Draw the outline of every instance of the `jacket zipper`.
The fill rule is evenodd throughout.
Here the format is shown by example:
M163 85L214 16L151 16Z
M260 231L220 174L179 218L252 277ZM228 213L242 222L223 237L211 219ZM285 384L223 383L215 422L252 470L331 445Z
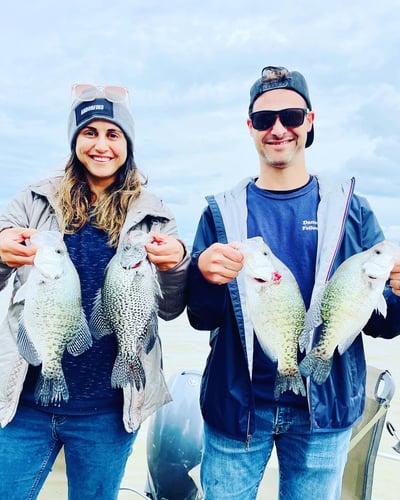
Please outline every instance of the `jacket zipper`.
M333 254L327 275L325 279L325 283L329 280L336 257L339 250L340 245L343 239L343 235L350 204L354 190L355 178L354 180L354 176L351 180L350 190L349 188L348 195L346 205L342 221L341 229L340 233L335 250ZM310 415L310 427L312 431L314 427L313 422L313 414L311 396L311 392L310 388L311 384L310 377L307 377L306 383L307 389L307 398ZM315 328L314 330L314 337L315 335Z
M250 434L250 423L251 413L249 410L248 414L247 429L247 435L245 443L245 450L248 451L250 446L250 442L252 438L252 434Z

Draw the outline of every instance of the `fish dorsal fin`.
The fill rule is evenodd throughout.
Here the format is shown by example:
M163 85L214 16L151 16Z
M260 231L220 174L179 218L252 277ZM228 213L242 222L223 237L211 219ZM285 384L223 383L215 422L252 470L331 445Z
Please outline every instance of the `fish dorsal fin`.
M102 300L102 289L100 288L97 293L95 299L93 308L89 323L89 327L92 334L94 338L98 339L112 333L112 329L111 326L105 317L103 313Z
M378 312L384 317L386 318L387 312L387 304L384 295L380 295L378 303L375 309Z
M322 324L321 308L323 299L328 283L325 283L318 291L315 296L314 300L313 300L311 305L306 314L305 323L305 331L310 331Z
M91 347L93 342L92 338L85 315L82 308L79 326L75 337L71 340L67 346L67 350L71 355L76 356L81 354Z

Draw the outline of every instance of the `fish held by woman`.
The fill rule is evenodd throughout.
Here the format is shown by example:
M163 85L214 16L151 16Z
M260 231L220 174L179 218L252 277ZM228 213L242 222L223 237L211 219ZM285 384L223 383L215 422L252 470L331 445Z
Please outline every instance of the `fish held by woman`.
M148 259L145 244L150 241L149 235L142 230L131 230L126 235L106 269L103 284L97 295L90 321L90 327L93 335L100 338L105 335L114 333L117 340L118 352L114 365L111 378L111 386L124 388L129 384L134 384L138 392L145 387L146 379L141 357L150 352L158 335L158 323L157 319L158 309L157 297L162 295L154 267Z
M362 330L375 310L386 317L387 307L383 292L395 260L399 260L400 248L392 242L385 240L364 251L351 256L340 265L320 293L313 307L307 312L305 329L299 341L301 350L307 349L310 339L310 333L317 327L322 324L320 336L318 342L300 363L300 370L303 376L310 376L318 384L325 383L330 373L333 357L336 347L340 355L347 350Z
M240 244L239 248L244 256L244 266L243 270L245 278L246 298L248 313L258 340L263 350L268 357L277 363L277 374L274 391L274 396L276 400L283 392L290 390L297 394L305 396L306 392L299 370L297 357L298 353L298 339L304 328L305 312L304 302L296 280L289 268L273 254L271 250L261 237L253 237Z
M81 292L79 276L69 256L61 233L57 231L40 231L30 236L30 243L37 247L33 265L26 282L16 294L14 298L14 303L25 301L20 318L17 341L20 354L29 363L35 366L42 365L35 392L36 401L46 406L52 403L56 404L69 399L69 393L62 367L62 359L65 349L74 356L81 354L93 344L81 301Z

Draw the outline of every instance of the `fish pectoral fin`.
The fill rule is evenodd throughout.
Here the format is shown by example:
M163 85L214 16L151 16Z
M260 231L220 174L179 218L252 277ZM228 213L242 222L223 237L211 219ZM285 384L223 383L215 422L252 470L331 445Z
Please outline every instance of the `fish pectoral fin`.
M29 336L24 324L22 317L19 322L18 332L17 339L17 345L20 355L30 364L36 366L40 365L42 361L40 355L37 350L34 344Z
M86 318L82 309L80 323L77 332L75 336L67 345L67 350L71 355L76 356L80 355L92 346L93 342L92 338Z
M157 272L156 268L154 264L152 264L152 277L154 290L154 294L155 296L160 298L161 300L163 297L163 295L161 287L157 276Z
M147 325L144 340L142 343L142 348L147 355L153 348L158 335L158 321L157 312L154 310Z
M13 304L18 304L16 303L24 302L26 298L28 289L26 281L17 291L13 299Z

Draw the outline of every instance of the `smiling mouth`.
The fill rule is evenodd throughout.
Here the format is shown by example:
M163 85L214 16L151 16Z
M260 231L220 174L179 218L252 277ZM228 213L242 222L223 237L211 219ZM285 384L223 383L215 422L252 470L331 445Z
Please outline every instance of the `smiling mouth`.
M92 156L91 156L91 159L98 162L106 162L111 160L111 158L109 157Z
M266 144L274 146L280 146L288 144L292 142L294 140L292 139L286 139L282 140L274 140L266 141Z

